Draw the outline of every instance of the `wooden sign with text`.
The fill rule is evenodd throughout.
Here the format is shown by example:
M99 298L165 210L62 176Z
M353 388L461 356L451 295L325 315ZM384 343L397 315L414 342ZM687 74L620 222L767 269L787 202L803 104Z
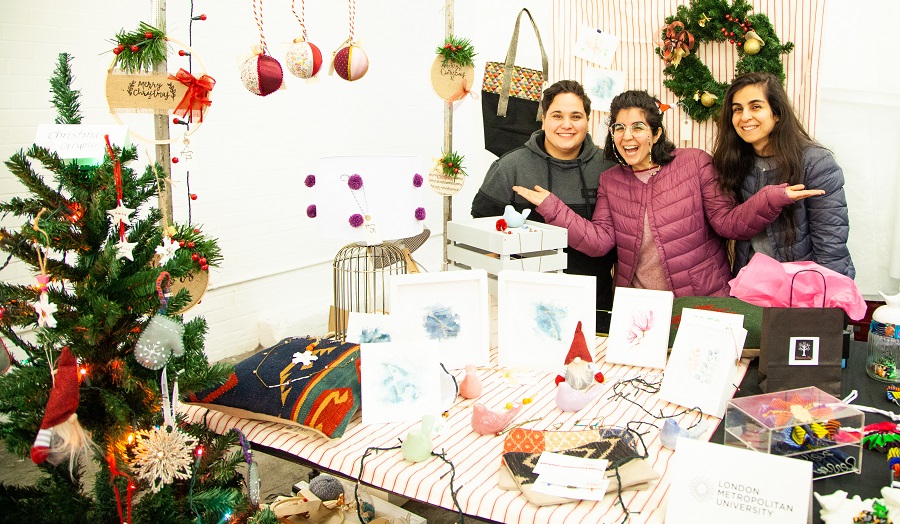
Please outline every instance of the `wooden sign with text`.
M188 88L179 81L170 79L168 73L137 74L109 73L107 77L106 94L110 110L123 109L150 110L160 113L173 112L184 96Z

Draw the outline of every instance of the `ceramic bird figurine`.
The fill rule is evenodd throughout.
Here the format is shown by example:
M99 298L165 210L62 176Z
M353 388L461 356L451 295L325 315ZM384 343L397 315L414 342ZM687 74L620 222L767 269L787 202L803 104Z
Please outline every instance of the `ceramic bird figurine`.
M532 209L524 209L521 213L515 210L515 208L511 205L506 205L503 215L503 218L506 222L509 228L515 228L523 226L527 217L530 213Z
M708 421L702 420L692 428L686 429L682 428L673 418L667 418L664 423L663 428L660 434L660 440L662 445L669 449L675 450L677 438L679 436L693 439L697 439L700 435L706 431L709 425Z
M434 416L424 414L420 428L411 430L407 435L401 446L401 451L405 460L412 462L421 462L431 457L433 446L431 439L431 434L434 423Z
M473 430L481 435L494 435L504 429L518 413L524 407L519 403L515 403L512 408L506 411L498 412L491 411L482 403L476 403L473 407L473 412L471 422Z
M475 399L482 395L483 386L476 372L476 367L473 365L466 365L465 368L466 374L459 384L459 395L467 399Z
M556 397L557 408L565 412L577 412L599 397L603 390L602 388L596 388L580 391L573 388L566 382L561 382L558 386Z

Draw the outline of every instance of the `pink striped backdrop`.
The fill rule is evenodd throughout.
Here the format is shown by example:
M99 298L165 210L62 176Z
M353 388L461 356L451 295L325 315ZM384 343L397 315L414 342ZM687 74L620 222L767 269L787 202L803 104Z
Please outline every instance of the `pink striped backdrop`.
M626 71L626 89L645 89L673 107L666 113L665 124L668 136L677 145L712 150L716 124L711 120L701 124L692 121L690 137L682 135L679 123L687 114L675 105L678 100L663 84L663 63L654 52L655 33L664 23L664 17L675 14L678 5L689 4L688 0L554 0L552 10L552 34L550 80L573 79L581 81L583 68L597 66L573 55L572 51L584 25L619 36L621 41L610 69ZM815 130L820 56L825 0L749 0L755 13L766 13L782 42L791 41L796 45L792 52L782 57L787 77L786 88L800 119L812 134ZM700 45L696 50L719 81L729 81L733 74L738 55L730 43ZM591 133L597 143L605 139L608 114L595 112L591 119Z
M624 515L613 494L598 502L585 501L542 507L533 506L517 491L502 491L496 483L503 446L503 437L477 435L471 428L472 400L457 399L444 422L446 428L433 439L434 450L444 451L455 467L457 498L465 514L500 522L578 523L587 522L620 522ZM341 439L330 440L310 431L277 423L256 421L229 415L194 405L182 405L179 409L192 422L204 422L217 433L224 433L236 426L252 443L287 452L328 471L355 478L359 475L360 460L367 447L395 447L419 423L402 423L363 425L358 413ZM612 386L617 380L660 373L660 370L605 364L605 340L600 338L593 356L607 379L601 387L608 389L596 401L577 413L564 413L556 407L553 373L537 373L535 383L512 386L503 378L502 367L480 372L484 388L480 401L493 410L502 410L507 403L520 401L525 397L533 398L513 422L541 418L523 427L531 429L568 431L586 429L582 425L600 421L607 426L625 427L627 422L641 420L661 426L636 405L617 399L609 400ZM363 482L404 496L453 510L447 464L435 458L419 463L405 462L399 449L371 455L366 459ZM661 446L659 430L647 425L648 433L643 438L648 450L648 463L661 477L646 491L624 491L623 499L632 514L632 522L662 522L665 514L666 498L670 484L669 464L674 452ZM630 398L648 411L670 416L685 409L660 399L658 394L633 390ZM739 384L747 370L748 360L742 359L731 384ZM694 412L674 417L684 428L697 421ZM710 426L701 439L709 440L719 422L715 417L704 415ZM732 386L728 393L731 397L736 389ZM495 348L491 358L496 363Z

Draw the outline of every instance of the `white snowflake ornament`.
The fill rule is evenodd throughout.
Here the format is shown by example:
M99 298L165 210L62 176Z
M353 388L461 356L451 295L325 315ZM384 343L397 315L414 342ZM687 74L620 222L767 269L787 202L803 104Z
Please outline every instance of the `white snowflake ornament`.
M292 363L295 364L301 363L305 367L311 365L313 361L317 360L319 358L311 352L305 351L307 352L299 352L294 354L292 359Z
M175 242L169 236L164 236L162 240L162 245L155 248L155 252L160 255L159 265L164 265L175 256L176 251L179 249L179 244Z
M153 430L141 430L137 432L138 437L135 449L135 458L132 464L137 477L148 482L152 492L157 493L166 485L177 479L188 479L191 475L192 452L194 445L194 439L177 428L169 429L159 427Z
M49 298L47 292L42 292L38 301L31 303L38 317L38 323L39 327L45 327L54 328L57 326L57 322L53 315L53 313L57 312L57 306L54 304L49 302Z

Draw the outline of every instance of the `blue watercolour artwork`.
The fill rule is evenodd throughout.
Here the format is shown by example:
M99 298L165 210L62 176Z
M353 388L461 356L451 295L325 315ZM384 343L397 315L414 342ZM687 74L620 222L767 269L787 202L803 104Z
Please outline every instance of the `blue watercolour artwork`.
M362 328L359 343L376 343L391 342L391 334L384 332L382 332L380 328L376 327L374 328Z
M405 404L419 399L422 395L415 378L410 371L398 365L384 363L384 379L382 383L382 394L385 401L392 404Z
M460 332L461 327L459 321L461 316L454 312L452 307L437 304L428 308L424 317L422 326L425 331L426 338L429 340L435 340L439 341L447 339L453 339L458 337Z
M535 311L535 318L534 316L535 329L539 332L554 340L561 341L563 337L561 324L566 318L568 314L568 308L564 306L558 306L553 304L541 302L534 303Z

